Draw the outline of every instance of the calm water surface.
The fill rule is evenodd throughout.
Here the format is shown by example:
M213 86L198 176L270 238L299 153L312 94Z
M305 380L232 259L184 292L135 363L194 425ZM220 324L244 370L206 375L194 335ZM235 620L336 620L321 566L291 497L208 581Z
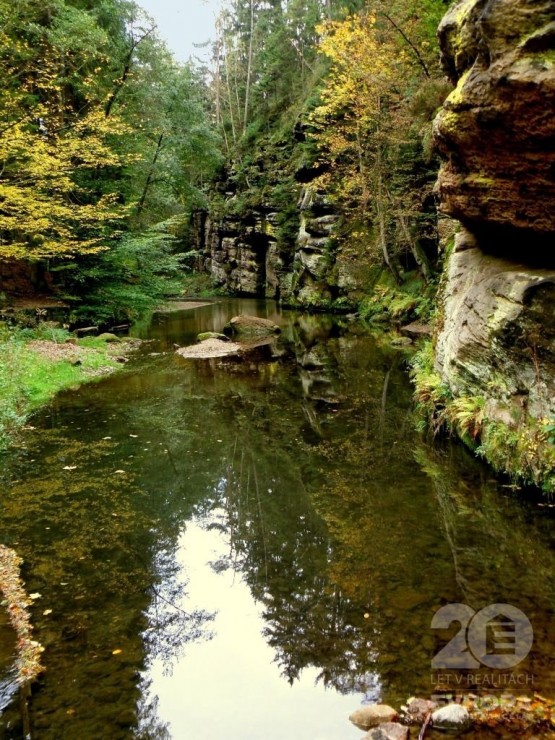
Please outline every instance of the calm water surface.
M415 433L404 356L346 319L279 312L273 303L237 300L173 314L158 314L142 335L152 340L121 374L61 395L52 407L35 419L20 448L3 461L0 521L0 540L23 555L27 589L41 595L32 608L37 638L44 646L46 671L28 701L32 736L43 739L150 738L261 740L340 740L361 737L346 719L362 702L380 700L399 705L411 695L433 693L430 660L453 633L435 634L429 627L434 612L445 603L465 602L477 610L491 603L510 603L524 610L533 624L536 644L520 670L534 677L534 690L552 697L555 692L555 537L550 502L524 504L458 445L434 446ZM272 317L284 330L276 346L249 361L182 360L172 346L193 343L198 331L220 330L230 317L240 312ZM9 699L13 640L7 625L0 621L0 736L22 738L20 705Z

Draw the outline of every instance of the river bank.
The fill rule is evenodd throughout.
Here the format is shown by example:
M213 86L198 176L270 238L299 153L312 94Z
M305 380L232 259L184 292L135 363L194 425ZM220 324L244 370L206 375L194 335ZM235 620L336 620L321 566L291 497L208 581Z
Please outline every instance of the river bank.
M0 328L0 451L5 449L14 441L33 413L51 401L59 392L105 376L121 369L127 360L127 356L140 344L139 340L121 339L109 334L79 338L49 322L44 322L34 329L24 329L5 325Z

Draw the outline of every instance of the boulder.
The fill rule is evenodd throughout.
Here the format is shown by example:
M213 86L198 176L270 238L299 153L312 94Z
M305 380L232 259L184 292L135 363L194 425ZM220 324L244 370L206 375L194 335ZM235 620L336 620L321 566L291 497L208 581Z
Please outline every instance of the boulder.
M391 723L398 715L397 711L388 705L378 704L372 704L360 708L350 715L349 720L358 728L364 731L367 731L384 723Z
M273 321L255 316L242 315L232 318L224 328L225 334L234 336L255 337L267 336L280 333L281 329Z
M371 730L365 735L363 736L363 740L408 740L409 736L409 729L399 723L387 722Z
M458 704L450 704L435 711L432 715L432 725L434 729L450 732L463 732L471 726L472 722L469 712L466 708Z
M410 724L423 724L426 720L429 714L434 712L438 707L436 702L424 699L416 698L409 702L406 711L406 721Z

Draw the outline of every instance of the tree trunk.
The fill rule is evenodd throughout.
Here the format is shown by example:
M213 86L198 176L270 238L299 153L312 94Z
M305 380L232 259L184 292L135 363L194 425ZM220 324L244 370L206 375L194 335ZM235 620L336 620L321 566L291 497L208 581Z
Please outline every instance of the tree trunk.
M398 217L400 226L418 267L426 283L430 282L431 276L431 270L429 262L421 246L413 239L404 214L400 213Z
M141 197L137 206L137 215L140 216L143 211L148 193L154 177L154 169L159 155L162 148L162 144L164 137L164 133L161 133L158 138L155 152L150 166Z
M392 261L388 250L384 206L384 191L383 182L381 145L378 145L376 159L377 184L375 197L378 222L380 243L382 251L384 262L392 274L397 285L402 285L402 280L398 270Z
M250 92L252 72L253 51L254 33L254 0L250 0L250 23L249 42L247 62L247 70L245 94L245 98L243 124L243 132L245 132L247 127L250 98Z
M141 37L132 39L131 45L123 61L123 68L121 76L114 84L114 89L109 97L105 107L105 117L108 118L110 116L113 106L116 101L118 96L125 84L133 66L133 56L136 49L142 41L148 37L154 30L154 27L144 33Z

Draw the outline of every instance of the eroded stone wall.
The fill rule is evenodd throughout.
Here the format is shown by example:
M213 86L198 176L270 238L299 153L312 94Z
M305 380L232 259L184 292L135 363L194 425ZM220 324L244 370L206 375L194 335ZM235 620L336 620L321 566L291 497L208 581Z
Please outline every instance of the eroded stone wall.
M542 431L555 416L555 3L551 0L466 0L453 5L439 28L444 69L456 85L435 122L435 137L444 159L437 185L441 210L463 224L450 258L436 349L436 369L455 397L484 396L484 418L518 431L535 425L538 457L550 450L551 441Z

